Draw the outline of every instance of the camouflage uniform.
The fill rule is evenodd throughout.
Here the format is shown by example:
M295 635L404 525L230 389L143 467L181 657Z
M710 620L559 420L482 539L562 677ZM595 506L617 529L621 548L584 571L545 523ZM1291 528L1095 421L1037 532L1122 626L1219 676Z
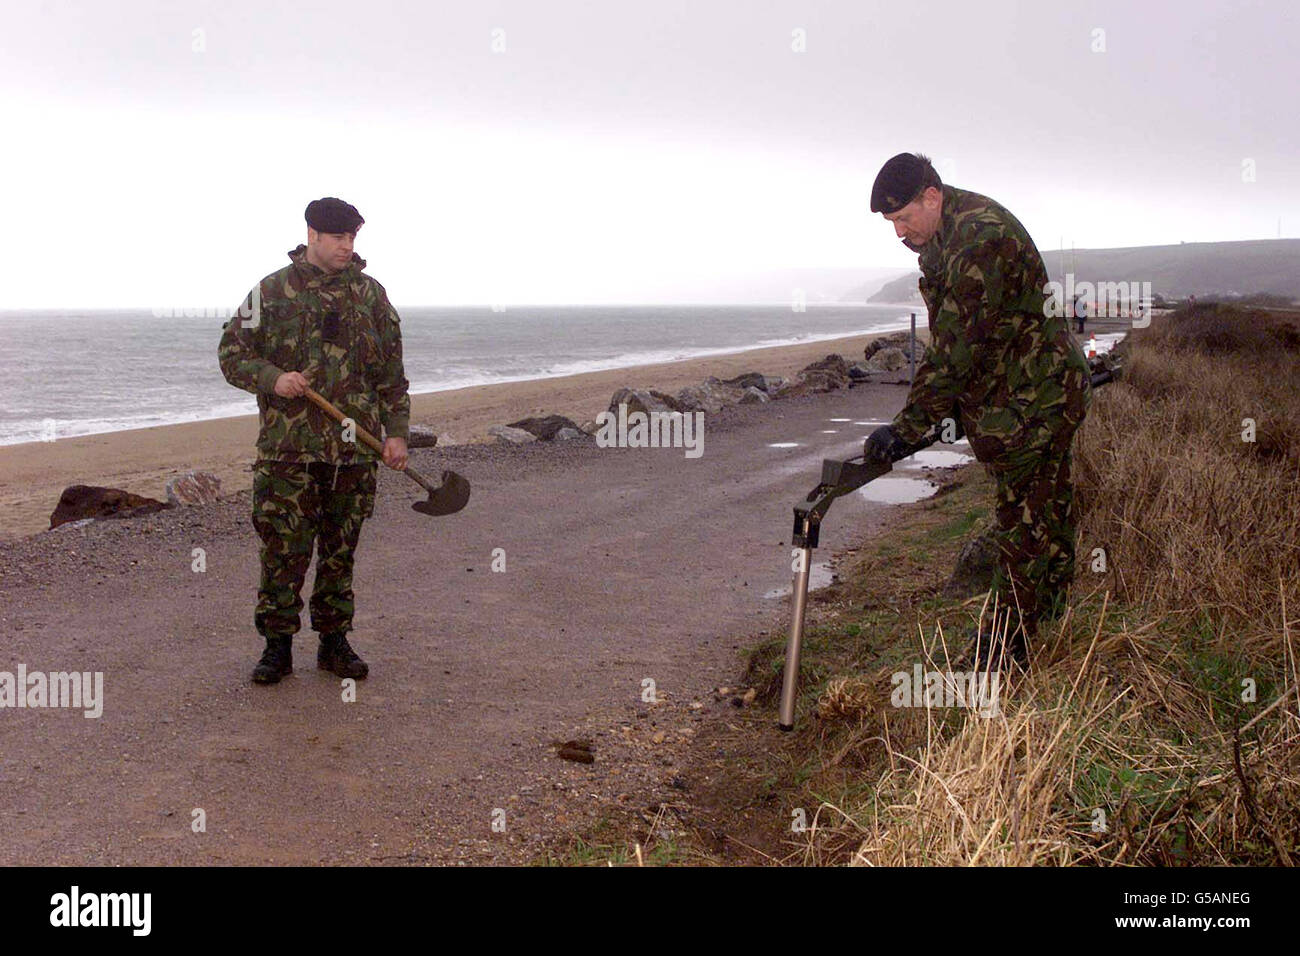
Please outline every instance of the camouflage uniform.
M318 561L310 607L312 628L322 633L344 633L351 629L354 608L351 582L355 549L363 521L373 513L379 457L359 442L345 440L342 427L306 398L286 398L274 394L275 381L286 371L299 370L315 390L373 435L408 437L409 400L403 366L399 318L381 285L362 272L366 262L356 255L344 269L331 274L306 261L305 245L289 253L292 264L264 278L246 300L240 314L225 325L219 348L220 367L228 382L257 395L260 423L254 477L252 522L261 539L261 580L254 624L264 637L290 637L300 628L301 592L314 544Z
M920 248L920 289L928 308L931 343L919 365L905 406L892 423L896 435L906 444L917 444L929 429L949 416L960 422L975 455L997 481L997 517L1000 572L994 580L1002 600L1019 604L1026 635L1032 635L1039 619L1059 608L1074 573L1075 510L1070 475L1072 439L1090 404L1088 364L1062 317L1049 316L1044 306L1048 275L1038 250L1020 222L1004 207L982 195L944 185L940 230Z

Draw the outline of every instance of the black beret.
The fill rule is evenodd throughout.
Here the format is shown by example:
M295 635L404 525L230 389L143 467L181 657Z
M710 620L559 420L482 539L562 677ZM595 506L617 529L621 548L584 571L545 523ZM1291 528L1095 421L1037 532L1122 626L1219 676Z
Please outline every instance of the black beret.
M900 153L888 160L877 174L872 190L870 204L871 212L893 214L911 202L921 192L921 182L927 163L912 153Z
M310 202L304 211L307 224L318 232L334 234L347 233L355 233L364 220L354 206L334 197L327 197Z

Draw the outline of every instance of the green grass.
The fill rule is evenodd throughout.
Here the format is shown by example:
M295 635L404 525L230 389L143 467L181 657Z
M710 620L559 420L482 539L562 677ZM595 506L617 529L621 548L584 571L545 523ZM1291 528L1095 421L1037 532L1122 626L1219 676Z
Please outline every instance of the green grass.
M955 540L967 538L981 521L985 519L989 513L988 508L969 508L960 516L936 527L928 530L921 536L923 542L932 545L949 543Z
M558 855L548 852L536 865L551 867L594 866L638 866L634 846L616 842L619 829L613 821L605 820L585 836L576 836L569 847ZM647 866L669 866L687 862L685 851L670 837L652 839L648 846L643 846L641 862Z

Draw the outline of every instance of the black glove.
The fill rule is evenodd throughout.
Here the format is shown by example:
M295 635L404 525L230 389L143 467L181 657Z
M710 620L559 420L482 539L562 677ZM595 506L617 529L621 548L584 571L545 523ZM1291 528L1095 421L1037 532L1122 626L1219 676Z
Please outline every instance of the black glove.
M878 427L864 442L864 457L869 462L893 463L907 456L912 453L912 449L898 438L890 425Z

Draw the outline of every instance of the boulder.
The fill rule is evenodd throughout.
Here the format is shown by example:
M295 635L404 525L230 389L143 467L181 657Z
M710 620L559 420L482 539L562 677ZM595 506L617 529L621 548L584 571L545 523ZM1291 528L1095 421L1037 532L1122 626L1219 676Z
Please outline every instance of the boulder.
M714 413L729 405L738 404L744 396L745 389L722 381L714 377L709 377L699 385L688 386L680 390L676 396L682 411L703 411L709 413Z
M905 353L902 349L891 347L886 347L876 351L866 363L867 369L873 371L895 371L907 367L909 363Z
M756 372L748 372L723 381L723 384L744 390L750 387L755 387L768 392L768 377Z
M669 411L684 412L688 410L678 399L676 396L653 389L649 389L650 395L668 407Z
M910 331L901 331L888 334L872 340L866 346L864 350L864 360L869 361L879 352L885 349L892 348L902 351L904 355L905 365L910 341ZM920 361L925 349L925 343L918 338L916 345L916 362Z
M583 439L591 437L583 431L576 428L565 427L560 429L555 435L553 440L560 441L564 441L578 439Z
M783 399L802 396L810 393L810 390L805 384L793 381L786 381L770 396L774 399Z
M947 599L962 600L991 588L998 559L998 550L994 529L988 528L965 543L960 552L952 575L943 588L942 595Z
M496 437L498 442L512 444L524 444L536 441L536 436L526 430L503 425L493 425L488 430L488 434Z
M566 417L559 415L550 415L543 417L531 417L510 423L508 427L521 429L530 433L540 440L547 441L555 439L559 431L566 429L577 431L578 425Z
M438 442L438 436L431 427L422 425L410 425L407 441L408 449L437 447Z
M837 354L829 354L824 359L811 363L800 372L799 376L816 372L824 373L841 378L847 378L848 372L848 363L843 357Z
M639 411L648 414L657 412L690 411L677 397L652 389L634 389L625 387L616 391L611 399L609 411L617 416L620 404L625 404L629 414Z
M742 386L725 382L715 377L710 376L700 384L709 394L725 404L734 404L739 403L749 385Z
M728 402L702 384L689 386L679 390L676 396L684 411L689 412L701 411L712 414L721 410Z
M171 507L168 503L130 493L119 489L97 486L73 485L65 488L50 519L51 528L70 522L84 519L107 518L128 518L149 514Z
M746 388L740 400L739 404L762 404L772 401L766 391L754 386Z
M776 397L790 397L814 393L827 392L848 387L851 381L848 364L842 356L832 354L807 366L796 375L793 381L787 382L778 388Z
M172 505L190 505L207 504L217 501L220 495L221 481L217 476L209 472L191 470L181 475L168 480L165 486L165 494L168 502Z
M678 402L688 412L703 411L712 413L720 410L721 405L715 406L703 387L691 385L680 389L676 396Z

